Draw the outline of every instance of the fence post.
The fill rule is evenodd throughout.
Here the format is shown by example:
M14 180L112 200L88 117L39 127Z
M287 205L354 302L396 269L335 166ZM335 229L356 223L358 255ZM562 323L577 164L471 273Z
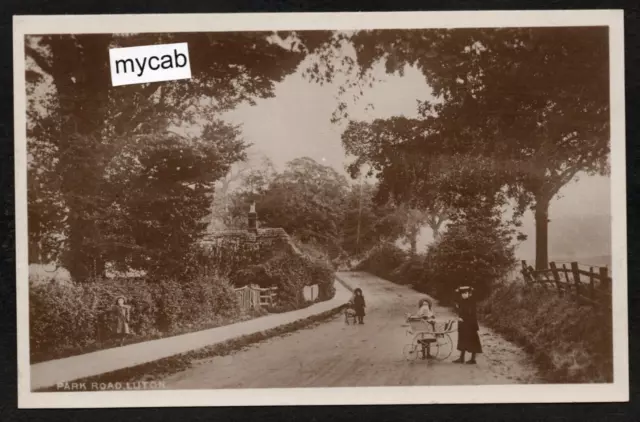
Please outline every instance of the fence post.
M562 264L564 277L565 281L565 284L568 286L571 284L568 276L568 270L566 266L566 264ZM566 288L568 289L568 287L565 287Z
M549 265L553 275L554 281L559 292L561 290L559 273L558 272L555 262L550 262Z
M573 276L573 280L575 285L576 292L576 296L580 294L580 276L578 264L577 262L572 262L571 264L571 268Z
M610 293L611 291L611 287L609 278L608 273L608 268L606 267L602 267L599 269L600 277L600 284L601 289L605 291L606 293Z
M589 277L590 291L590 295L592 300L596 299L595 298L595 279L594 281L595 275L593 267L590 267L589 271L590 273Z
M523 276L525 283L527 283L531 281L530 279L530 275L529 275L527 266L526 261L527 260L523 260L521 261L522 267L521 274L522 272Z

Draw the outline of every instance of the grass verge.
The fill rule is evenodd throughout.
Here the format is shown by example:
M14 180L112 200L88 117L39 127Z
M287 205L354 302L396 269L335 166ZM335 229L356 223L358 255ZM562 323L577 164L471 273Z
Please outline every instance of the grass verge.
M611 308L607 306L599 307L579 303L572 297L560 297L556 292L542 288L528 287L521 283L512 283L495 286L489 298L482 302L478 308L480 318L488 326L509 340L523 347L533 358L545 380L551 383L611 383L613 378L612 317Z
M78 383L85 383L89 385L96 383L121 383L143 381L155 381L167 376L190 368L193 361L218 356L224 356L248 346L257 343L301 329L326 320L339 313L343 310L344 304L336 308L284 325L267 330L243 336L196 350L140 365L100 375L72 381ZM60 392L55 386L35 390L35 392Z

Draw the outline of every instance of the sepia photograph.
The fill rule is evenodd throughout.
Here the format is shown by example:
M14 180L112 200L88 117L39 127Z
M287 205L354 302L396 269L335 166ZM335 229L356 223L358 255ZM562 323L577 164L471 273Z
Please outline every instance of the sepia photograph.
M505 12L68 16L14 17L19 398L21 407L128 407L262 405L628 401L625 150L622 13L618 11L557 11L553 12Z

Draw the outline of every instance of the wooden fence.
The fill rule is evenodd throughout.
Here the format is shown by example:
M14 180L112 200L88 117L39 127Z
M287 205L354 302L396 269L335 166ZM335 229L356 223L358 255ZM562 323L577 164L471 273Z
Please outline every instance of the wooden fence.
M565 264L558 264L554 262L549 262L549 269L537 270L530 266L523 259L521 272L526 283L533 285L537 285L552 289L556 289L560 295L571 294L575 296L580 300L594 305L607 304L611 305L611 288L612 280L609 275L607 267L596 267L590 266L588 270L581 268L580 264L576 262L571 262L569 267Z
M273 306L276 295L277 287L264 288L260 288L254 285L246 285L246 286L234 289L235 291L239 306L242 310L259 309L266 306Z

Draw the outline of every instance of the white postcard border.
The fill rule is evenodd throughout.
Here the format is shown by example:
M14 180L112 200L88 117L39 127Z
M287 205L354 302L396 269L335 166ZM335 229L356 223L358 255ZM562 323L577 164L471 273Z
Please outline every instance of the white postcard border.
M619 10L564 10L558 11L414 12L219 14L14 16L14 42L15 184L18 351L18 404L20 408L238 406L375 404L494 403L532 403L629 401L627 287L625 129L623 12ZM182 390L177 395L175 391L84 392L30 392L29 337L26 166L26 112L24 36L28 34L114 33L288 30L323 30L517 27L540 27L567 26L610 26L611 162L612 261L614 329L614 382L610 384L559 384L513 385L322 388Z

